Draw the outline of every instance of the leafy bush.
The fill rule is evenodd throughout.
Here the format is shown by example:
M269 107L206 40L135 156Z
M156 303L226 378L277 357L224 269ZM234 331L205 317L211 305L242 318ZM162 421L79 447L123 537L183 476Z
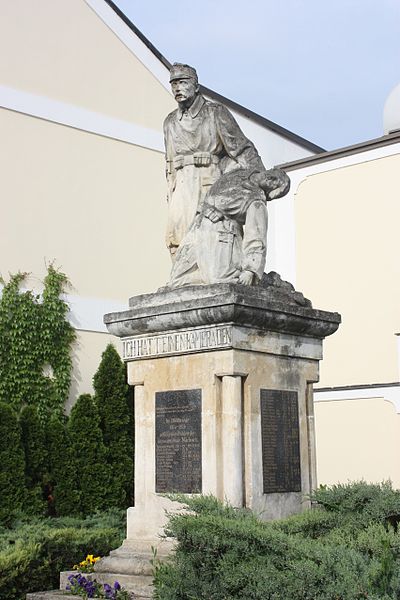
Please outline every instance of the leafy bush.
M99 514L82 521L75 519L32 519L19 521L14 528L0 530L0 599L5 600L23 600L27 592L59 588L59 571L68 569L89 553L103 556L121 544L125 536L125 524L123 511L115 511Z
M234 600L288 600L354 600L364 598L371 600L396 599L400 596L400 536L384 519L396 506L398 494L386 484L370 488L364 483L339 487L337 494L346 499L342 506L335 499L336 489L321 490L322 500L318 508L282 521L269 523L261 522L251 512L225 507L213 497L186 498L185 501L191 512L170 516L167 533L177 539L177 548L171 559L165 563L156 562L155 577L155 599L160 600ZM360 505L365 517L360 518ZM328 504L329 510L322 505L322 501Z
M65 401L68 396L72 366L71 348L76 333L66 318L69 308L67 304L61 297L68 283L66 276L50 265L44 281L44 289L41 297L30 291L21 291L20 287L26 279L27 273L18 273L11 276L9 282L0 281L4 286L0 300L0 401L11 404L19 411L26 404L34 405L38 408L41 419L45 420L52 413L62 413Z

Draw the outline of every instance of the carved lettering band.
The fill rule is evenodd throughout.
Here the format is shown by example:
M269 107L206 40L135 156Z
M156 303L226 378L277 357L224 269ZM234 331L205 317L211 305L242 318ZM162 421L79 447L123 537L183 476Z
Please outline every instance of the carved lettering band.
M232 344L232 330L231 326L223 326L219 327L211 326L213 327L199 328L156 335L152 336L138 336L127 338L123 340L123 360L128 361L159 356L192 352L230 347Z

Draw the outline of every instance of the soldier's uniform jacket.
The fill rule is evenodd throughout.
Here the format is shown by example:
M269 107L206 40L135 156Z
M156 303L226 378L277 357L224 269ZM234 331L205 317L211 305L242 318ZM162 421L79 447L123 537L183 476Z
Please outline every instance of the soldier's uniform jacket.
M167 247L179 246L208 190L222 174L236 167L265 169L252 142L246 138L231 114L222 104L206 101L200 93L189 108L183 111L179 108L168 115L164 123L164 133L166 153L166 165L168 185L168 203Z

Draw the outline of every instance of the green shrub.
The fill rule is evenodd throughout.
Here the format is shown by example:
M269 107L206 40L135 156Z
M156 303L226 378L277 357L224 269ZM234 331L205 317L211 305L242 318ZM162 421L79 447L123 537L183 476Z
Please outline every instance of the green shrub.
M21 292L20 287L28 275L22 272L11 276L9 282L1 281L4 285L0 301L0 401L13 405L17 411L26 403L37 403L42 394L43 382L42 370L43 363L40 351L40 306L37 298L31 291Z
M24 471L25 465L23 448L21 444L21 439L20 426L16 414L10 406L0 402L0 523L6 523L21 509L26 498L25 476Z
M320 508L316 508L304 512L279 521L272 522L271 526L289 535L297 535L313 539L317 539L327 535L338 526L338 520L336 515L328 512Z
M336 548L315 544L308 540L291 537L251 519L241 518L203 515L173 517L170 522L170 530L179 542L173 565L160 565L156 573L156 598L166 600L191 598L220 600L258 598L290 599L341 598L360 598L367 588L369 572L368 566L357 552L340 547Z
M79 515L80 511L80 499L78 491L78 480L76 468L74 463L69 435L65 422L56 415L49 420L47 428L48 429L47 440L49 455L50 484L49 489L49 511L58 516Z
M98 411L93 399L89 394L82 394L72 409L67 425L67 431L69 435L71 446L71 466L76 474L76 487L79 512L84 516L107 507L106 502L107 491L110 484L110 469L106 462L106 452L100 428Z
M7 526L0 526L0 552L10 548L19 541L28 542L40 542L50 531L67 529L84 530L91 530L112 529L116 531L118 535L123 537L126 529L126 511L119 509L110 509L105 511L97 512L84 518L68 516L67 517L45 518L37 516L32 516L22 513L14 520L9 522Z
M47 379L50 385L50 390L44 402L39 404L39 410L47 417L55 414L62 416L64 412L64 406L69 394L72 370L72 346L76 338L76 333L67 318L70 309L62 296L69 284L67 276L50 265L44 280L44 287L42 295L40 322L40 335L44 364L50 366L52 371L52 377Z
M338 484L330 487L322 486L314 493L314 499L327 511L343 515L350 514L354 517L356 517L366 524L372 521L386 522L388 517L398 515L400 520L400 490L393 490L392 486L390 482L385 482L381 484L369 484L363 481L347 484Z
M355 600L361 598L394 600L400 597L399 558L399 536L393 529L384 527L379 521L382 510L373 510L377 522L351 518L350 501L345 511L328 511L323 507L277 522L269 523L261 522L248 511L226 507L210 496L185 499L191 513L172 515L166 532L177 539L177 551L166 564L156 562L155 577L155 599L160 600L228 600L239 599L267 600ZM375 506L394 506L387 488L382 485L382 500L375 499ZM354 488L354 496L360 493ZM352 493L348 489L347 498Z
M36 407L27 405L22 410L20 414L20 421L22 440L22 445L24 449L25 461L25 479L27 491L27 497L24 507L25 511L32 514L44 514L46 510L46 504L43 497L43 492L47 477L47 449L45 443L45 435L43 427L39 419Z
M69 308L61 296L68 282L66 276L50 265L45 279L42 297L30 291L21 291L20 287L26 279L27 273L18 273L11 276L9 282L0 281L4 285L0 301L0 401L11 404L19 411L26 403L38 407L41 420L56 412L62 414L65 401L68 396L72 366L71 348L75 337L74 330L66 318Z
M30 519L26 522L19 522L15 528L0 533L0 599L5 600L23 600L27 592L59 588L59 571L69 569L89 553L104 556L121 544L125 532L123 511L113 512L96 515L83 521L76 519Z
M126 368L114 346L110 343L103 353L101 362L93 380L95 394L94 398L99 413L101 430L102 430L107 462L110 468L110 481L105 493L105 502L108 507L114 506L124 508L132 504L133 466L133 445L132 408L129 404L128 397L128 387L126 383Z

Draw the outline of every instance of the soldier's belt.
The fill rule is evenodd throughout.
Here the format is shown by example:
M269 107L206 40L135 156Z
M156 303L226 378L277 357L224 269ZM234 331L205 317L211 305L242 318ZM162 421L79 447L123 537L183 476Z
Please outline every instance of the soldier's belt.
M201 209L201 215L207 218L213 222L217 222L222 220L226 217L225 216L222 212L215 208L204 202Z
M219 159L217 156L207 152L198 152L191 155L178 155L171 161L175 169L178 170L186 166L193 165L197 167L207 167L213 164L219 164Z

